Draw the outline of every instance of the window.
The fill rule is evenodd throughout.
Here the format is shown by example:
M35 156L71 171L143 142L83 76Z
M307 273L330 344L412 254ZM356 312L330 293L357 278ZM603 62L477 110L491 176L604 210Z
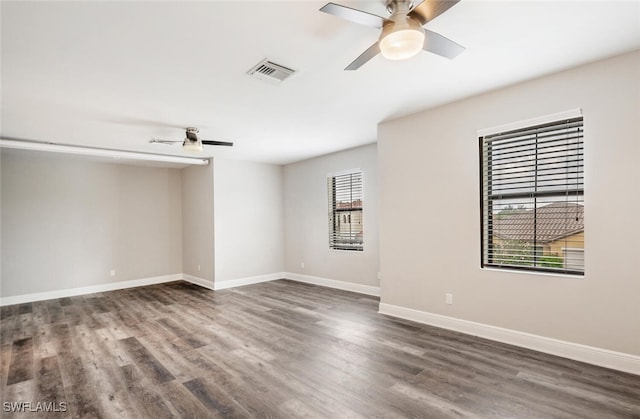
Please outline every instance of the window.
M340 250L363 251L363 227L362 223L363 211L363 175L361 171L354 171L348 173L328 177L327 183L328 187L329 217L329 248Z
M482 266L486 267L529 270L580 275L584 273L584 236L583 121L582 115L516 129L480 136L482 229Z

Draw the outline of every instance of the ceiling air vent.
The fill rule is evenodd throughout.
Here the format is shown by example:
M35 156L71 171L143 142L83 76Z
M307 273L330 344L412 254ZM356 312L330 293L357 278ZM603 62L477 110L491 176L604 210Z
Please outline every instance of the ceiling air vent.
M295 70L289 68L272 62L265 59L248 71L248 74L256 78L278 84L280 83L295 73Z

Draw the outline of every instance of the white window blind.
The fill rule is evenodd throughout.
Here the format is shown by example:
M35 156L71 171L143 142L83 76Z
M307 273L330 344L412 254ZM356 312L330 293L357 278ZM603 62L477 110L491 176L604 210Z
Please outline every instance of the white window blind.
M574 274L584 274L584 236L583 117L579 116L488 135L480 136L482 211L482 266L487 267L530 270Z
M363 175L361 171L354 171L352 172L328 177L327 181L329 210L329 244L330 248L340 250L363 251Z

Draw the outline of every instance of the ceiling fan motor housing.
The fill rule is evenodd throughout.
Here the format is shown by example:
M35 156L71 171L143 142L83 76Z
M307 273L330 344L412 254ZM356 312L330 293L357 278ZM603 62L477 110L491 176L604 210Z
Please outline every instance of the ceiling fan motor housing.
M385 6L389 14L393 15L399 13L406 14L410 11L414 4L413 1L399 0L388 0L385 2Z
M197 136L199 129L194 127L186 127L186 137L183 143L183 150L190 152L199 152L203 150L203 145L201 141Z

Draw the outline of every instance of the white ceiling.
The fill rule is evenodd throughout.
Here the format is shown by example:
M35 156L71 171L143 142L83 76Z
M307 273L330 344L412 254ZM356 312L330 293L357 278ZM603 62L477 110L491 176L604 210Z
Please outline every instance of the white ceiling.
M179 147L147 143L153 137L182 140L185 126L199 126L201 139L234 140L234 148L208 147L202 155L283 164L376 141L376 125L382 121L584 63L640 48L640 1L482 1L464 0L426 26L465 46L467 50L453 61L424 52L405 62L392 62L378 56L354 73L342 69L377 39L378 31L318 11L324 1L76 2L11 2L1 1L2 136L128 150L183 155ZM249 77L245 72L265 57L299 71L281 85L275 85ZM346 1L340 3L386 16L382 2Z

